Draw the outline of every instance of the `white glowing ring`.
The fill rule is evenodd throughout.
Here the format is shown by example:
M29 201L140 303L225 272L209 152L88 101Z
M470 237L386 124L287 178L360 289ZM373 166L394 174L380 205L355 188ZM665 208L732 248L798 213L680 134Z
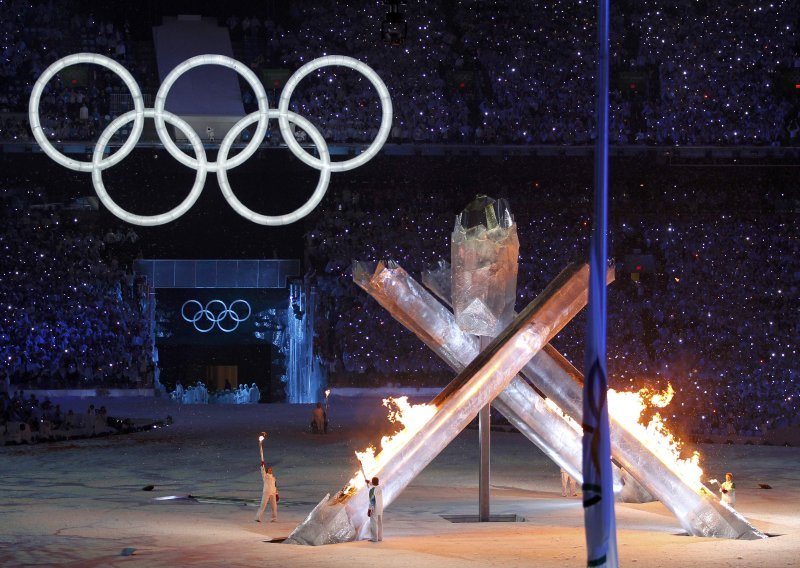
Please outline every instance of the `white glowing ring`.
M238 322L241 322L246 320L250 317L251 313L251 306L246 300L238 299L231 303L229 310L229 314L231 318ZM243 316L243 317L238 315L238 311L233 308L237 303L241 303L245 305L247 309L247 315Z
M264 138L268 127L268 112L269 108L266 91L257 76L247 66L236 60L222 55L198 55L183 62L173 69L167 76L158 91L154 102L156 131L166 150L176 159L188 167L197 167L197 160L182 152L171 138L160 114L164 112L167 94L177 79L186 72L196 67L204 65L218 65L230 68L242 76L249 84L254 91L258 105L259 110L255 113L258 117L258 126L251 140L242 151L230 160L223 164L222 168L232 168L241 164L256 152ZM207 167L210 172L218 171L222 159L216 162L208 162ZM236 140L229 131L222 142L231 138L229 146Z
M262 215L253 211L247 207L234 195L229 182L226 168L218 168L217 173L218 184L225 198L234 210L240 215L258 224L270 226L275 226L287 224L297 221L306 215L316 207L325 195L329 183L331 168L330 156L326 142L317 129L303 117L289 111L286 117L308 134L318 150L323 168L316 168L321 171L319 181L313 194L305 204L291 213L275 216ZM221 144L218 154L218 163L223 163L227 166L226 159L232 143L241 131L258 119L258 113L254 112L237 122L232 128ZM269 110L269 118L278 118L278 110Z
M182 305L181 314L184 320L192 324L197 331L202 333L206 333L212 330L216 323L214 316L210 311L206 310L200 302L196 300L188 300ZM197 310L194 315L190 318L186 316L185 309L188 304L197 304ZM204 315L212 323L207 329L198 327L197 323Z
M93 153L92 165L96 166L92 173L92 178L95 189L100 200L111 213L123 220L136 225L145 226L151 226L163 224L178 218L191 208L199 197L204 187L207 173L205 151L201 140L189 124L179 117L167 111L161 111L163 119L180 129L187 136L197 157L196 176L194 184L188 196L176 207L165 213L150 216L138 215L131 213L117 205L107 193L102 178L101 158L110 139L119 128L139 115L136 110L127 112L110 123L103 132L98 140ZM157 114L154 109L148 108L143 111L142 117L153 118Z
M218 317L217 322L217 326L224 332L228 333L233 331L238 327L239 323L248 319L251 314L251 307L245 300L239 299L231 303L230 307L226 309L225 314L235 322L235 325L229 329L224 327L222 324L224 317ZM241 303L245 305L247 309L247 315L243 317L239 316L238 312L233 308L237 303Z
M29 105L29 121L34 137L44 152L52 159L63 166L75 171L87 172L96 170L98 165L93 162L85 162L69 158L55 149L44 132L40 121L39 110L40 98L49 80L64 68L81 63L86 63L99 65L108 69L119 76L126 85L130 91L134 107L134 122L132 130L128 138L118 151L98 164L101 169L107 168L117 163L123 159L132 151L139 140L143 128L144 118L144 104L141 91L133 76L120 64L114 60L98 54L84 53L78 53L60 59L48 67L40 76L35 83L32 90Z
M352 159L333 163L329 166L332 172L348 171L364 164L377 154L388 138L390 132L392 119L392 104L387 87L375 71L359 60L345 56L332 55L315 59L304 65L291 76L284 87L279 102L279 113L278 118L280 130L283 138L290 150L302 161L308 165L320 170L328 167L324 162L308 154L294 138L289 127L289 117L288 112L289 102L295 88L302 79L319 68L329 66L344 66L359 72L372 83L378 93L382 112L381 124L377 136L370 146L359 155Z
M181 314L184 320L192 324L197 331L201 333L209 333L215 326L225 333L229 333L237 329L240 323L248 319L251 314L251 305L246 301L241 299L235 300L229 307L221 300L216 299L209 301L204 307L198 300L189 300L184 303L181 308ZM242 317L234 307L239 303L243 304L247 309L247 314ZM193 304L197 306L195 313L190 317L186 315L186 305ZM223 326L222 321L229 317L235 324L229 328ZM208 328L199 326L197 322L204 318L211 324ZM217 304L221 305L222 309L215 314L211 307Z
M327 189L331 172L347 171L364 164L378 152L387 139L391 128L392 106L388 90L378 75L364 63L346 56L328 56L316 59L303 66L290 77L282 94L278 111L269 110L266 92L255 74L240 62L222 55L201 55L188 59L170 72L157 93L153 109L145 109L140 89L132 76L119 63L102 55L82 53L62 58L48 67L33 86L29 107L29 119L34 137L47 155L59 164L76 171L91 171L93 183L100 199L113 214L131 223L141 225L157 225L172 221L187 211L197 201L209 171L216 172L225 198L238 213L251 221L265 225L281 225L294 222L308 214L322 199ZM47 138L41 126L38 108L42 93L48 81L63 68L78 63L92 63L100 65L118 74L131 91L134 109L113 121L102 134L95 148L91 163L74 160L57 151ZM319 132L305 119L288 110L289 100L294 89L302 78L320 67L339 65L354 69L366 77L378 91L382 112L381 126L373 143L357 157L340 162L331 162L327 144ZM188 197L175 208L164 214L149 216L134 215L116 205L105 190L100 173L124 159L139 142L145 117L154 118L158 136L169 153L181 163L197 171L196 181ZM208 162L199 135L184 121L165 110L166 98L174 82L185 72L200 65L221 65L232 69L244 77L254 90L259 110L239 120L223 139L216 162ZM227 169L239 166L257 151L266 133L269 118L277 118L285 142L292 153L305 163L320 171L320 180L312 196L303 206L288 214L275 216L261 215L244 206L234 195L227 180ZM105 148L113 135L121 126L132 120L133 124L130 136L116 152L104 158ZM165 122L170 122L186 134L195 151L194 158L181 151L166 130ZM305 151L295 139L289 127L291 121L309 134L319 153L318 159ZM228 160L228 154L238 135L248 126L257 121L258 125L252 139L241 152Z

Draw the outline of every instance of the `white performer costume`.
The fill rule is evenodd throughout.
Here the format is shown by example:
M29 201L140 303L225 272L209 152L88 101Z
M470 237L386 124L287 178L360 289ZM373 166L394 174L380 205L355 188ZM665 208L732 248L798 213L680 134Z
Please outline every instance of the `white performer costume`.
M273 522L277 521L277 493L276 480L273 474L266 471L266 466L261 465L260 469L263 481L263 485L262 496L260 506L255 520L260 522L262 518L268 502L271 506L272 514L272 520Z
M260 390L256 384L257 383L252 383L249 393L249 403L258 403L261 397Z
M722 502L734 507L736 501L735 488L735 482L727 480L720 485L720 498Z
M576 480L571 477L562 467L560 471L561 473L562 496L567 496L570 494L573 496L577 496L577 485Z
M383 530L382 523L383 505L382 486L369 484L369 506L370 518L371 542L383 541Z

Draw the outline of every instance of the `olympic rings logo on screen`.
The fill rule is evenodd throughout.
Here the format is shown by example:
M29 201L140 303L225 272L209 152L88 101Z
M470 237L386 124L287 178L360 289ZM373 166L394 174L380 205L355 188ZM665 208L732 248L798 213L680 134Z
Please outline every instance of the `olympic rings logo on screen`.
M258 224L273 226L290 224L304 217L319 204L327 190L331 172L347 171L362 165L375 156L388 138L392 119L392 105L387 87L378 75L366 64L348 56L327 56L315 59L304 65L289 78L281 94L277 111L269 108L266 91L254 72L237 60L221 55L199 55L182 62L170 72L157 92L153 108L145 108L141 91L133 76L115 60L98 54L80 53L61 58L46 69L34 84L29 102L29 120L33 135L45 154L61 165L75 171L91 172L93 185L100 200L114 215L130 223L145 226L160 225L177 219L193 206L203 189L208 172L216 172L219 185L226 200L239 215ZM91 162L75 160L59 152L48 139L42 127L39 114L40 99L49 80L66 67L82 63L97 64L117 74L130 90L134 108L112 121L101 134L94 148ZM317 129L307 120L288 109L291 96L299 81L316 70L328 66L343 66L361 73L377 90L382 112L381 123L375 139L359 156L340 162L331 162L327 143ZM137 215L124 209L114 202L106 190L102 178L102 172L126 158L140 140L145 117L154 119L157 134L165 149L182 164L196 171L195 182L187 198L169 212L154 215ZM188 123L165 109L167 94L177 79L189 70L202 65L218 65L232 69L246 80L254 91L259 109L237 121L221 142L216 162L208 162L200 137ZM276 118L284 141L292 153L306 164L320 171L320 179L312 195L306 203L293 212L273 216L260 214L246 207L234 194L228 181L227 171L240 165L255 153L265 136L269 120ZM132 120L133 124L129 137L115 153L104 156L109 141L120 128ZM194 158L183 152L170 137L165 123L169 123L185 134L195 153ZM239 135L252 123L258 123L254 135L240 153L229 159L228 154ZM318 158L305 151L292 135L291 122L308 134L318 153Z
M215 326L225 333L235 332L241 322L246 321L251 316L251 306L247 301L240 299L233 301L229 307L223 300L215 299L208 302L205 306L197 300L188 300L181 306L181 314L184 320L192 324L199 333L207 333L213 330ZM193 314L187 316L187 309L188 305L197 306ZM239 309L246 310L246 314L239 313ZM242 305L237 307L237 303Z

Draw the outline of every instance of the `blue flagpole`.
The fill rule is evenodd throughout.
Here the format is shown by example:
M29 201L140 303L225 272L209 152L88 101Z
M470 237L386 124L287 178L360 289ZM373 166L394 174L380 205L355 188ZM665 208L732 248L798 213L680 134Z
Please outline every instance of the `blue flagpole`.
M585 364L585 377L583 407L583 500L587 553L587 566L616 568L618 564L607 398L606 351L606 278L607 254L608 172L608 102L609 0L598 0L598 30L599 52L597 90L597 132L595 174L594 222L590 248L590 275Z

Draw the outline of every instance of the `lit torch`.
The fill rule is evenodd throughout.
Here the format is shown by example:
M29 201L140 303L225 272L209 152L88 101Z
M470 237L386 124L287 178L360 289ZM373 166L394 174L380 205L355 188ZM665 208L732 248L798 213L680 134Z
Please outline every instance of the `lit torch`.
M390 397L383 400L383 405L389 409L388 417L390 422L400 425L401 429L392 435L382 437L379 451L372 445L360 452L355 452L360 468L360 473L369 484L371 478L366 475L366 468L374 473L386 463L395 457L405 444L424 427L435 412L435 406L428 404L409 404L407 396L396 398ZM358 478L359 472L356 472L343 490L343 494L350 494L359 489L360 485Z
M356 454L362 474L364 478L366 483L369 484L370 482L365 471L362 463L358 457L358 452L356 452Z
M263 443L267 435L265 431L262 431L258 438L259 442L259 448L261 460L261 461L262 466L265 462L264 457L263 447Z
M328 399L331 392L331 391L332 390L328 389L324 391L325 397L325 411L327 417L328 411Z

